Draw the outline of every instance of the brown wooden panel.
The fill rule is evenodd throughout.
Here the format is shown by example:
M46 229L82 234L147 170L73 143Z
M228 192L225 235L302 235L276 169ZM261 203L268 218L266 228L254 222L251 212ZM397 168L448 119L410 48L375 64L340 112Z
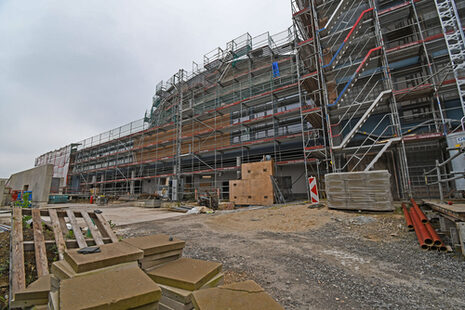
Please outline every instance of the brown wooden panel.
M12 285L11 296L15 296L13 295L20 290L25 289L26 284L25 278L24 255L23 241L22 220L22 211L20 207L13 207L13 213L12 224L13 226L11 231L12 235L12 263L11 265L12 269L10 273L10 278Z
M54 209L49 209L49 214L54 233L56 245L57 245L59 255L59 259L62 260L64 257L64 252L66 248L65 242L63 236L60 226L59 220L58 218L57 211Z
M87 246L86 242L75 217L74 212L70 210L66 210L67 215L73 230L74 235L79 248L82 248Z
M96 224L101 232L102 232L103 237L109 237L114 243L119 242L118 238L111 228L110 224L106 221L103 215L101 214L93 213L96 217Z
M97 245L103 245L104 243L102 239L102 237L99 231L96 227L92 221L92 220L89 215L86 211L81 211L81 213L87 225L90 230L93 237Z
M37 273L38 277L44 276L49 274L48 265L48 260L46 250L45 242L42 227L42 223L39 209L33 209L32 211L33 229L34 237L35 257Z

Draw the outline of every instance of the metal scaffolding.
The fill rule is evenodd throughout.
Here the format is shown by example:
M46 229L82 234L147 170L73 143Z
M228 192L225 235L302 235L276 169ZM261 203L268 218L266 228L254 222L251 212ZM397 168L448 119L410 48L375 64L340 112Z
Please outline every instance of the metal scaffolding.
M459 129L459 122L463 116L464 64L463 33L460 18L465 10L465 1L445 1L409 0L404 2L384 0L291 0L293 26L273 36L267 33L254 37L247 33L204 55L202 64L193 61L191 73L181 69L168 80L157 85L151 108L143 119L81 142L70 166L67 191L86 194L91 188L97 188L103 193L118 195L149 195L166 191L172 200L188 199L194 196L196 191L217 191L223 199L228 199L228 181L238 177L241 163L258 161L266 157L274 159L278 175L292 177L292 191L298 196L308 196L308 177L316 176L324 196L324 174L331 172L388 169L393 177L392 191L398 197L427 194L423 173L435 167L435 160L445 155L444 136ZM427 148L436 158L428 157Z

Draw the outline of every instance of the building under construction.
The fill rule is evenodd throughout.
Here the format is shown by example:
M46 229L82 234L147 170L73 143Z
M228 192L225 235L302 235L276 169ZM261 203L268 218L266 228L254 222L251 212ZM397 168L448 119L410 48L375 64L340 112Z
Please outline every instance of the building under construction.
M196 191L216 191L224 199L229 199L229 181L237 179L241 164L269 158L274 159L276 176L290 177L291 191L295 198L308 195L308 177L317 176L320 191L324 193L324 177L326 173L385 169L391 173L393 196L400 198L413 194L420 197L438 196L438 186L429 186L424 174L449 157L446 137L462 130L461 122L465 107L465 40L460 16L465 16L465 1L445 0L362 0L291 0L293 26L273 36L268 33L253 37L247 33L204 55L202 63L193 63L191 72L181 69L165 82L157 84L151 108L142 119L67 147L62 165L67 171L61 171L63 193L87 194L92 188L107 194L153 194L165 190L174 201L192 197ZM37 159L36 164L51 162L43 157L54 158L52 152ZM445 165L441 172L443 178L455 178ZM448 191L459 190L453 182L445 182Z

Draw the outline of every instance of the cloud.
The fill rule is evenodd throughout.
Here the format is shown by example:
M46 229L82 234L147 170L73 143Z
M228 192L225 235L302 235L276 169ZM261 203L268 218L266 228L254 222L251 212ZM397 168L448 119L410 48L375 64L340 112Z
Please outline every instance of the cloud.
M33 1L5 0L0 3L0 115L0 177L8 177L11 173L32 167L36 157L46 152L103 132L143 117L145 110L150 107L155 85L161 80L166 80L182 67L190 71L193 59L200 64L205 53L247 32L254 36L267 31L274 33L284 30L291 25L290 3L286 0L276 1L218 1L206 0L194 1L89 1Z

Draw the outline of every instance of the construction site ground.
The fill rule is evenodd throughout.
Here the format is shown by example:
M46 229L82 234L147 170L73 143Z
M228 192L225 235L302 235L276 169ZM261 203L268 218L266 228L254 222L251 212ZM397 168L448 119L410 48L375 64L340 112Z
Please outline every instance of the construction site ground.
M250 279L258 283L288 310L301 309L465 309L465 263L459 254L425 251L420 249L414 232L407 232L402 212L376 213L345 212L321 208L311 209L305 204L242 208L228 211L219 211L213 214L188 214L159 209L134 207L129 204L99 206L87 204L67 204L62 207L93 210L101 209L120 237L127 237L161 233L168 234L187 241L183 256L222 262L226 283ZM7 233L2 233L0 240L2 297L7 294L9 237Z
M305 205L289 205L250 210L221 211L214 214L188 215L117 226L117 232L125 237L158 233L165 233L187 241L184 256L223 262L227 282L253 278L259 284L287 309L465 309L465 262L453 253L428 252L420 249L414 233L407 231L403 216L399 213L372 213L344 212L326 209L310 209Z

